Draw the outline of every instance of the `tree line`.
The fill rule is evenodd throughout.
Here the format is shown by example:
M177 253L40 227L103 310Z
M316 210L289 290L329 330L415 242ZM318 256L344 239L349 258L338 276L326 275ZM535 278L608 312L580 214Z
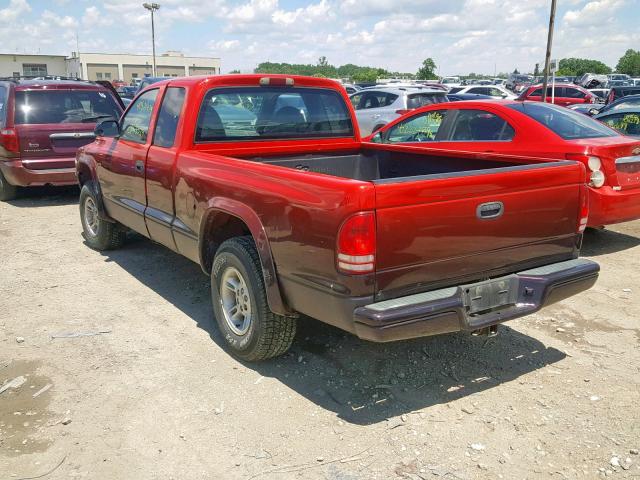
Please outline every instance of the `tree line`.
M374 82L380 78L431 79L438 79L436 62L431 58L425 59L416 73L406 72L393 72L386 69L352 64L341 65L337 67L329 63L326 57L322 55L315 64L298 64L267 62L262 62L254 69L254 73L271 73L349 79L354 82ZM581 58L565 58L560 60L557 75L579 77L585 73L604 74L612 73L613 69L601 61ZM615 72L629 75L633 77L640 77L640 51L629 48L616 64ZM532 74L537 76L543 73L537 63ZM487 76L471 73L465 78L481 78ZM235 70L229 73L241 73ZM500 73L501 77L506 75ZM515 73L519 73L516 68Z

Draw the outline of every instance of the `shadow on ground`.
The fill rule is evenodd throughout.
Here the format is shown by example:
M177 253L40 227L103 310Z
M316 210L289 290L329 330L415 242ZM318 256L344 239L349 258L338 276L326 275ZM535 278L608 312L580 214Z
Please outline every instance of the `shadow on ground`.
M13 206L33 208L77 204L79 199L79 195L80 191L78 186L72 186L58 187L47 186L43 187L39 187L21 188L16 199L6 202Z
M581 251L581 256L596 256L620 252L640 245L640 238L616 231L605 229L601 230L591 229L587 229L584 235L583 243Z
M448 335L387 344L378 344L366 342L332 327L304 317L299 323L298 334L290 353L278 359L246 366L266 377L273 377L321 407L334 412L345 421L363 425L376 423L401 414L452 401L499 385L563 359L565 354L504 325L498 337L490 339L462 334ZM141 282L188 315L220 345L224 343L215 326L209 296L209 280L197 264L135 235L122 250L104 252L107 261L115 262Z

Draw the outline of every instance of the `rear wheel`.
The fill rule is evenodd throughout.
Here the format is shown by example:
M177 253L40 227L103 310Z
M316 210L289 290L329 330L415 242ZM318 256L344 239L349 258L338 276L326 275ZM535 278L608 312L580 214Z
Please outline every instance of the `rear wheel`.
M225 241L219 248L213 263L211 277L211 287L213 307L217 323L232 353L243 360L250 361L259 361L281 355L289 349L295 335L296 327L296 319L275 314L269 309L259 256L252 237L238 237Z
M0 170L0 201L6 201L11 200L16 198L17 194L18 187L12 185L8 182Z
M99 251L120 248L123 244L126 237L126 228L117 223L107 221L101 218L98 207L98 199L93 190L87 183L82 188L79 200L81 221L86 242L92 248Z

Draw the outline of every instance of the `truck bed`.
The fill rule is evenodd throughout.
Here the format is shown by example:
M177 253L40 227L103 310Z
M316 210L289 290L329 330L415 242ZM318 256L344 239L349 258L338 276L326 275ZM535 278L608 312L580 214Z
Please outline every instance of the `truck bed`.
M393 179L397 181L402 179L413 180L417 177L435 175L445 175L463 172L479 172L497 169L521 167L539 162L516 158L512 159L507 157L494 160L471 153L466 156L457 151L455 156L443 154L439 152L428 153L424 151L417 153L383 149L363 148L356 151L319 154L265 157L249 157L245 159L263 163L345 178L379 183Z

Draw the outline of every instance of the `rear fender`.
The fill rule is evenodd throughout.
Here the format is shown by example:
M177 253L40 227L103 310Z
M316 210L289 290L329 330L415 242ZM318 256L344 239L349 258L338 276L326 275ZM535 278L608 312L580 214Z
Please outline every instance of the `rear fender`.
M219 213L224 213L236 217L246 225L254 240L260 259L269 307L273 313L284 315L290 315L294 313L285 305L278 281L275 265L266 232L258 215L248 206L232 199L216 197L207 202L207 209L202 218L199 239L200 264L204 267L206 263L204 256L207 246L202 244L206 234L205 230L209 216Z

